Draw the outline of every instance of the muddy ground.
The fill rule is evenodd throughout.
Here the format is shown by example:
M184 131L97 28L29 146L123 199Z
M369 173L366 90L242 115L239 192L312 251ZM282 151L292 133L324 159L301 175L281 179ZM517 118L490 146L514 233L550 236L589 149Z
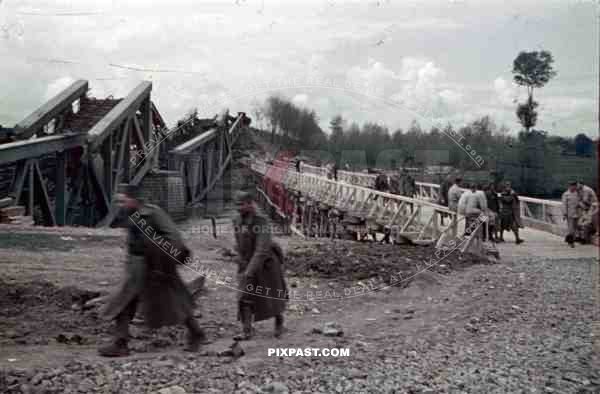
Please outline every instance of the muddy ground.
M444 393L562 393L599 392L600 382L592 355L591 325L593 317L592 259L560 260L525 258L488 264L468 256L461 260L452 254L429 272L410 277L431 254L430 248L352 243L348 241L318 242L282 238L278 239L287 252L286 272L291 287L304 296L290 302L286 316L289 331L279 340L272 338L272 322L257 323L257 338L242 344L246 354L238 359L217 354L228 348L238 330L235 307L236 292L211 280L198 299L198 318L212 341L198 354L183 353L184 329L175 327L152 331L134 324L131 357L110 361L96 356L96 348L110 338L110 325L98 317L97 306L87 309L80 307L89 299L117 287L122 273L124 235L121 230L71 230L13 233L0 241L0 393L62 393L66 392L147 393L178 385L188 393L277 392L278 388L300 393ZM216 240L206 233L187 233L189 245L208 267L233 277L235 269L229 252L232 246L230 233L220 234ZM349 348L350 357L268 357L267 350L274 347ZM313 330L334 321L344 334L330 338ZM389 287L390 272L400 271L408 279ZM341 295L336 298L316 298L317 290ZM198 275L184 268L181 272L187 281ZM229 223L225 216L218 222Z

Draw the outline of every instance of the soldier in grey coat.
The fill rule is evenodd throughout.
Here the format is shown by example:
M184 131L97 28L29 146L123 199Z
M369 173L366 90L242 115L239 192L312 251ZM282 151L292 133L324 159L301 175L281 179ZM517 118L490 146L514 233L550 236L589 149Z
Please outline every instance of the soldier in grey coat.
M239 285L238 308L238 319L242 322L243 334L235 338L239 340L249 340L253 335L252 321L260 321L275 317L275 336L280 337L284 330L284 322L283 315L289 295L287 286L283 274L283 253L280 247L272 240L269 221L264 217L257 214L253 194L249 192L241 192L237 198L239 215L233 220L238 260L238 281Z
M568 185L568 189L563 194L561 199L562 201L562 210L563 218L567 223L568 231L565 240L569 245L570 247L574 248L575 237L577 230L578 221L580 216L580 195L577 190L577 182L571 181Z
M454 183L448 191L448 208L453 211L456 212L458 208L458 204L461 196L464 191L461 187L462 179L463 178L457 177Z
M144 203L139 196L139 190L131 185L121 185L123 192L119 197L119 204L121 208L121 218L128 230L128 256L125 273L125 279L118 291L112 296L101 312L106 319L115 320L115 338L114 342L99 349L99 354L108 357L128 356L129 324L141 303L145 323L151 328L181 324L188 328L188 351L197 351L200 344L208 342L206 336L193 316L194 301L191 295L177 271L177 266L190 259L190 253L171 219L160 207Z
M580 241L585 244L590 243L593 234L597 231L598 225L597 221L598 217L597 212L597 197L595 191L590 187L579 182L577 183L577 192L579 195L579 205L581 212L578 222L578 230Z

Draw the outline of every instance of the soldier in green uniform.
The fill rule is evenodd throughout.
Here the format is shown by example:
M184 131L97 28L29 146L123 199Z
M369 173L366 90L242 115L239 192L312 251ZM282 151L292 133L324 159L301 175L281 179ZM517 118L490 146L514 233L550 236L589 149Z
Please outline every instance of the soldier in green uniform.
M118 197L121 213L120 218L127 227L128 237L128 254L125 279L120 288L103 308L102 314L105 318L116 321L114 342L99 349L100 355L108 357L128 356L129 324L135 314L139 304L141 304L145 323L151 328L181 324L189 328L187 351L197 351L200 345L207 342L206 336L193 316L194 300L177 271L177 266L190 257L191 253L183 242L180 234L171 219L160 207L144 203L140 198L138 189L131 185L121 185L122 193Z
M253 193L241 191L237 199L239 215L233 220L237 254L239 291L238 302L238 320L242 321L243 333L235 338L239 340L247 340L253 336L252 321L260 321L275 317L275 336L280 337L284 330L283 321L283 313L289 296L287 286L283 274L283 253L280 247L272 240L269 222L266 218L257 213Z
M511 182L505 182L504 187L499 197L499 211L501 227L500 228L500 242L504 242L503 233L505 231L512 231L515 236L515 243L519 244L525 241L519 237L519 228L523 227L521 223L520 212L520 204L518 196L511 186Z

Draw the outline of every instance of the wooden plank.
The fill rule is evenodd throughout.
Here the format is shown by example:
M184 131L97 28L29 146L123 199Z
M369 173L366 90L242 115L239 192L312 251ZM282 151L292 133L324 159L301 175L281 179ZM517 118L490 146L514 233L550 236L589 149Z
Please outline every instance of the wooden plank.
M94 151L98 149L105 138L127 119L135 115L142 102L150 97L150 93L152 89L152 82L144 81L137 86L126 98L122 100L107 114L88 131L88 141L90 144L90 148Z
M41 106L23 120L16 125L13 132L21 138L29 138L38 130L66 109L70 108L75 100L85 95L88 89L88 82L84 80L78 80Z

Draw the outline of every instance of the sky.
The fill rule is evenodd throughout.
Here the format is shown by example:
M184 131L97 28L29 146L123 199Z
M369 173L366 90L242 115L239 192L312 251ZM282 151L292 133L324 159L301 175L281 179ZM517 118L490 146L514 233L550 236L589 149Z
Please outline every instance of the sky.
M524 100L525 89L512 84L512 62L520 51L547 50L554 54L557 76L533 95L540 104L537 128L554 135L573 136L583 131L592 137L598 135L598 7L593 0L480 1L314 0L149 0L0 0L0 124L11 127L46 101L78 79L89 80L91 97L123 97L143 80L153 81L152 99L170 126L196 107L202 117L210 117L224 109L251 113L271 94L286 97L298 105L315 110L324 129L337 113L349 121L380 123L392 130L408 128L413 118L428 130L432 118L459 126L485 115L515 134L521 129L515 118L516 100Z

